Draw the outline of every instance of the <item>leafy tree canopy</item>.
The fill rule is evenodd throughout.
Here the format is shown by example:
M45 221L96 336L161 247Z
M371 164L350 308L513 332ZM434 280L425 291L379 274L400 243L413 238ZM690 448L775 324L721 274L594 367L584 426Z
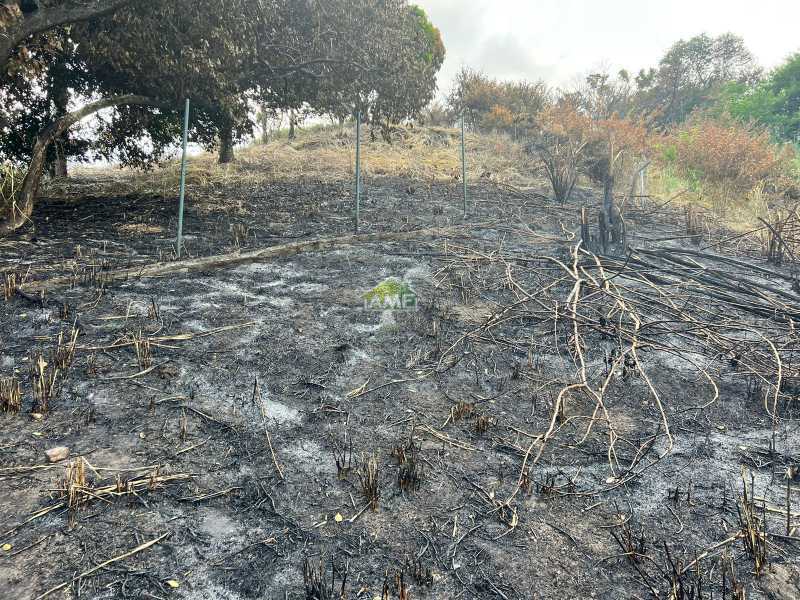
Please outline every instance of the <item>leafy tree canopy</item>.
M721 95L719 108L739 120L745 122L755 122L767 127L777 140L800 143L800 53L797 53L776 69L763 81L754 86L738 83L727 85Z
M636 80L639 89L636 100L638 109L643 112L656 113L661 124L666 125L684 121L693 110L712 104L721 87L732 82L751 84L759 80L762 73L753 56L744 43L743 39L730 33L711 38L706 33L687 40L680 40L669 49L659 63L658 68L640 72Z

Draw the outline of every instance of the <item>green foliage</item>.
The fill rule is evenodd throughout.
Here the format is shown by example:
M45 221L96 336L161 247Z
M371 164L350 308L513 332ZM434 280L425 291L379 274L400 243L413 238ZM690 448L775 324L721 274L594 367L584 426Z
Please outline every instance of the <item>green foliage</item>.
M253 130L249 106L254 101L266 110L329 111L331 107L348 116L356 105L370 106L382 118L402 119L425 106L433 96L436 74L445 56L440 35L421 9L412 9L406 0L328 0L324 3L287 0L138 0L114 12L34 36L26 43L32 47L47 39L48 51L37 54L36 69L20 68L0 84L0 157L24 163L28 158L37 135L70 105L81 105L89 98L104 98L134 93L153 99L152 106L117 107L100 115L90 137L66 136L62 144L72 159L101 157L144 168L156 162L179 139L183 101L188 97L192 99L191 139L210 149L224 131L239 139ZM51 81L68 94L61 110L55 108ZM25 52L17 51L15 65L32 61ZM55 0L47 6L60 7L63 2Z
M755 122L767 127L776 139L796 143L800 142L800 52L791 57L769 75L767 79L754 86L749 86L742 84L732 84L725 87L719 101L718 110L726 112L738 120L745 122Z
M407 283L391 276L363 295L367 301L371 301L376 298L383 302L390 298L407 294L413 293L413 291Z
M433 25L424 9L416 5L410 7L412 13L417 19L419 26L425 37L427 47L423 49L422 55L424 62L430 65L434 65L436 61L443 61L445 53L445 49L440 30Z
M660 61L657 69L641 70L636 79L638 88L635 100L638 111L655 115L657 122L663 126L683 122L693 111L714 105L719 91L731 82L751 85L759 80L761 71L741 37L728 33L713 38L705 34L699 35L687 40L680 40L671 47Z
M677 148L675 144L664 144L658 148L661 154L661 158L664 163L668 165L674 165L677 161Z

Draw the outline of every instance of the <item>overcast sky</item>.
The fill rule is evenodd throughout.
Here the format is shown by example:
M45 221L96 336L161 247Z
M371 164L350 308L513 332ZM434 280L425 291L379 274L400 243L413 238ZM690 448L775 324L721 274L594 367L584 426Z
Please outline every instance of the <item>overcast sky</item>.
M623 67L634 73L641 68L655 65L668 47L677 40L705 32L714 35L730 31L741 36L763 66L773 67L789 55L800 50L800 2L795 0L611 0L414 0L425 8L434 24L441 29L448 56L439 79L440 92L447 92L454 75L462 65L477 67L498 78L543 79L553 85L568 86L576 77L603 64L615 71Z

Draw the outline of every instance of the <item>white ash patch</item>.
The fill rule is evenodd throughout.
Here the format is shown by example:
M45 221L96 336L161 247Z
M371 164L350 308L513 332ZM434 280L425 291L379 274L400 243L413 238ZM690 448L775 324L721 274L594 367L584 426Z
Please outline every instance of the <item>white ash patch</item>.
M199 320L191 320L185 321L182 325L182 330L190 332L201 332L207 330L207 325L203 322Z
M285 280L283 279L279 279L275 280L260 284L264 287L283 287L287 285Z
M291 291L296 292L302 294L318 294L326 291L330 289L327 285L316 283L302 283L290 287Z
M351 367L362 366L366 363L374 362L374 359L368 354L362 350L358 349L353 349L348 353L350 354L347 359L346 364L347 367Z
M276 275L282 278L292 279L296 279L308 276L308 271L304 270L294 263L285 264L265 263L254 263L243 265L231 271L234 273L259 274L264 275ZM253 279L258 281L258 277Z
M299 410L270 398L266 398L263 402L265 413L268 420L273 421L282 426L296 425L301 423L303 418Z
M283 309L288 309L294 305L294 300L289 297L283 296L279 296L266 299L266 303L271 306L276 308Z
M272 581L273 586L284 589L293 585L300 579L302 579L302 574L298 568L285 568L275 572Z
M279 455L286 464L291 466L292 470L320 474L333 474L335 471L335 464L330 454L325 452L320 444L316 441L304 439L300 439L287 447L278 449Z
M225 281L215 280L201 280L200 283L212 291L205 295L208 297L217 297L221 296L226 297L236 297L249 296L249 293L239 285Z
M389 310L385 310L380 313L378 324L369 324L357 323L353 325L353 328L360 333L375 333L384 329L391 329L396 327L397 323L393 311Z
M199 525L200 531L212 537L215 542L222 542L227 541L238 536L240 532L240 528L238 524L221 511L213 508L209 508L204 511L203 517Z
M411 283L417 282L430 281L432 277L432 273L429 265L425 264L419 264L407 270L403 276L403 279Z
M198 573L193 576L191 581L192 585L195 589L191 591L185 590L181 592L181 597L187 600L243 600L242 596L226 588L212 582L207 576Z

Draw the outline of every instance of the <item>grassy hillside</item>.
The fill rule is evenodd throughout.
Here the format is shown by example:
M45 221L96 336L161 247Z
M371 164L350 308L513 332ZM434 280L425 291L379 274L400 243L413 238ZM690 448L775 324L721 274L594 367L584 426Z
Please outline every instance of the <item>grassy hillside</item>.
M271 182L288 182L306 180L327 183L345 183L354 180L355 148L355 134L353 130L327 127L300 132L295 140L288 140L282 136L268 144L255 143L237 150L236 162L220 166L215 155L206 153L190 158L187 183L192 192L230 187L234 188ZM365 182L380 177L400 177L422 182L460 181L460 134L457 130L440 128L410 128L396 131L391 145L378 136L372 141L368 130L362 132L362 171ZM75 200L85 194L93 196L128 194L173 196L178 188L180 165L178 160L171 160L149 172L103 167L84 167L74 169L72 179L48 181L43 187L44 196ZM525 186L540 182L536 175L536 167L522 145L503 135L471 134L467 135L467 168L469 181L488 179L517 186Z

